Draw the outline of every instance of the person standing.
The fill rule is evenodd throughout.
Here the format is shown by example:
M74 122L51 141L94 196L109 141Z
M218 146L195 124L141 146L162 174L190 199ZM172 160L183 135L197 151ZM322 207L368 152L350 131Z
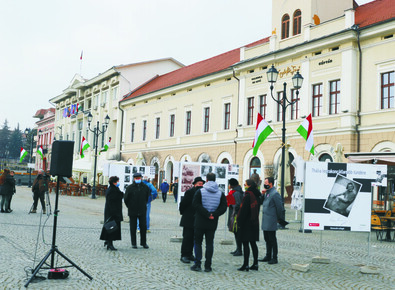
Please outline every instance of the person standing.
M168 184L166 179L164 179L162 184L160 185L160 189L162 193L162 198L164 203L165 203L167 198L167 194L169 190L169 184Z
M229 224L232 223L232 220L237 218L237 214L240 208L241 203L244 195L243 191L239 184L238 180L234 178L230 178L228 182L229 186L231 190L227 196L227 200L232 200L231 204L229 204L229 211L228 226L232 227L234 226ZM230 253L234 256L241 256L242 254L242 243L238 237L238 233L236 229L234 229L234 233L236 244L236 250Z
M280 195L273 186L274 182L274 177L266 177L264 183L263 197L262 210L262 228L266 245L266 256L262 259L258 260L262 262L267 262L270 264L278 264L278 248L276 236L277 226L277 222L281 217L283 209L281 197Z
M143 248L148 249L149 247L146 242L146 232L147 228L146 223L146 217L147 205L151 191L147 185L142 182L142 177L141 173L134 173L133 175L134 179L132 184L129 185L126 189L124 200L128 210L130 229L132 248L137 249L137 239L136 235L137 227L137 220L139 220L140 230L140 244Z
M151 183L149 178L145 176L143 180L143 183L147 185L149 188L151 192L147 205L146 221L147 229L147 233L150 233L150 216L151 206L151 202L157 198L157 191L153 185ZM138 232L140 231L139 220L137 222L137 226Z
M12 185L13 189L12 192L9 198L8 207L9 208L7 208L9 212L12 212L11 205L11 201L13 196L16 192L16 190L15 183L16 185L15 176L14 178L15 173L14 171L10 171L10 176L12 177L13 181L13 187Z
M256 183L251 179L247 179L245 183L246 189L237 217L237 224L239 240L243 243L244 259L243 265L237 270L241 271L258 270L258 248L256 242L259 241L259 210L260 198L261 194L256 188ZM251 245L253 256L253 265L249 268L249 261L250 249L249 245Z
M185 263L189 263L194 260L193 252L194 240L194 230L195 210L192 204L193 198L197 190L203 187L205 181L200 177L196 177L193 182L193 187L187 190L184 195L180 202L179 209L181 215L180 226L183 227L183 236L181 248L181 261Z
M107 250L117 251L117 250L113 245L113 240L121 240L121 221L123 221L122 205L123 193L119 188L119 177L115 176L109 177L109 186L105 193L105 199L106 197L104 212L104 221L113 220L117 223L118 229L112 233L108 233L103 226L103 228L100 236L100 240L105 240L104 246L107 246Z
M42 208L43 214L46 214L46 210L44 198L44 194L48 189L48 182L43 170L39 170L37 176L33 182L32 189L33 194L34 192L33 199L33 207L30 213L36 213L37 209L38 199L40 199L40 201Z
M178 191L178 177L175 177L174 182L171 186L171 190L173 193L174 198L176 203L177 203Z
M195 193L192 204L196 211L194 225L195 225L194 234L195 263L190 269L194 271L201 271L202 247L203 235L205 238L206 243L205 264L205 272L211 272L212 259L214 248L214 236L217 228L219 215L220 216L225 213L227 208L227 203L225 195L221 191L215 181L217 176L213 173L208 173L206 177L206 182L202 188Z
M2 185L1 192L1 212L4 213L12 213L9 209L9 202L14 190L15 190L15 182L14 178L10 175L10 170L5 168L3 173L0 177L0 184Z

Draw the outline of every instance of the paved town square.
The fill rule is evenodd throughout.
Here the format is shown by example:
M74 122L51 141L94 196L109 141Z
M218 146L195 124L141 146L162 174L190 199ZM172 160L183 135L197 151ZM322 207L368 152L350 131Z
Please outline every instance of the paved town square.
M107 251L99 237L103 220L104 198L90 199L89 197L59 196L59 211L56 244L59 250L90 275L94 280L89 279L74 267L67 268L70 273L69 278L62 280L34 280L27 286L31 289L392 289L395 284L395 242L378 242L373 232L369 251L369 234L352 232L321 232L299 233L300 223L291 222L286 230L277 231L279 246L279 263L275 265L259 263L259 271L241 272L235 270L242 265L243 257L234 257L229 254L236 247L222 242L228 240L233 241L233 235L225 230L225 216L221 217L215 239L212 273L194 272L189 269L191 265L180 262L180 243L171 241L173 237L181 237L182 229L179 225L180 216L172 195L165 204L159 198L152 203L151 222L151 233L147 235L148 250L142 248L132 249L130 239L126 207L123 208L126 222L122 223L122 241L115 241L114 245L119 251ZM1 249L0 278L0 289L23 289L33 269L51 248L54 215L28 214L32 203L32 197L30 189L26 187L17 187L17 192L12 201L13 213L0 215L0 245ZM320 239L322 238L322 256L331 259L329 264L311 263L313 257L320 255ZM380 274L362 274L359 269L363 265L377 266ZM292 264L309 264L309 272L300 272L292 269ZM258 243L261 259L265 253L262 233ZM63 266L69 264L56 254L55 259L55 266ZM295 211L287 208L287 219L292 222L295 218ZM55 205L55 193L50 193L52 213ZM41 270L37 276L47 277L48 270ZM46 261L50 265L51 257Z

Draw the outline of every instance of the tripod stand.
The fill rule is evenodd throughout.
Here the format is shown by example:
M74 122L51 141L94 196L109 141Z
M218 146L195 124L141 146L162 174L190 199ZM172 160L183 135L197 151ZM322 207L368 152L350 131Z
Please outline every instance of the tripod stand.
M57 246L55 245L56 237L57 219L59 210L58 210L59 188L59 174L57 177L56 196L55 203L54 218L53 233L51 249L49 251L44 257L33 271L33 272L32 276L24 286L28 287L29 283L33 280L48 258L51 256L51 262L50 269L54 269L55 253L56 253L66 260L68 262L91 280L93 279L91 276L84 271L71 260L66 256L58 250Z

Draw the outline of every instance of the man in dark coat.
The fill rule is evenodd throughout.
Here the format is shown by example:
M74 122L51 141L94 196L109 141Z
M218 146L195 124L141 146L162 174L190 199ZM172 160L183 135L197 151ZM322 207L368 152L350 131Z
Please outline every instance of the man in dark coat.
M49 180L48 176L44 175L44 171L43 170L39 170L38 174L34 181L33 182L32 188L33 196L33 207L30 213L36 213L37 209L38 199L40 199L40 201L42 208L43 214L46 214L46 209L45 205L44 196L45 192L48 191L48 184Z
M178 177L175 177L174 183L171 186L171 190L172 190L175 201L176 202L177 202L178 192Z
M280 195L273 186L274 182L273 177L269 177L265 179L264 184L262 209L262 228L266 245L266 256L258 261L267 262L270 264L278 264L278 248L276 236L277 226L277 222L281 217L283 209L281 197Z
M181 248L181 261L185 263L190 263L190 261L194 261L193 253L194 239L194 222L195 210L192 204L193 198L196 191L200 189L205 183L201 177L196 177L192 183L194 186L186 191L183 197L180 202L179 210L181 215L182 215L181 219L180 224L183 228L183 238Z
M195 193L192 204L196 211L195 216L194 242L195 244L195 263L190 269L194 271L201 271L202 247L203 235L205 238L206 243L205 264L205 272L211 272L212 270L211 266L214 247L214 236L217 228L219 215L220 216L225 213L227 208L227 201L225 196L221 191L215 181L216 177L215 173L208 173L206 177L206 182L203 187Z
M143 248L148 249L149 247L146 242L146 215L147 205L148 201L151 194L151 191L147 185L142 182L142 177L141 173L136 173L133 175L134 179L132 184L127 187L126 190L124 200L128 210L130 229L132 248L137 248L136 234L137 228L137 219L139 220L140 232L140 244Z

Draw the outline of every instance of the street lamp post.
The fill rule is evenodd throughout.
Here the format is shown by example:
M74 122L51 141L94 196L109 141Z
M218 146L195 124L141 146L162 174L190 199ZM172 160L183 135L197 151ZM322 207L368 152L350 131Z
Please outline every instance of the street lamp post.
M285 168L285 145L286 139L285 137L286 133L286 129L285 125L286 123L285 119L286 113L286 108L291 105L295 104L298 100L299 90L302 86L303 82L303 78L301 74L297 71L295 75L292 78L293 86L296 91L296 97L294 101L290 101L287 97L286 92L287 83L285 81L283 84L283 91L282 98L277 98L279 99L274 98L273 94L274 84L277 82L278 72L273 64L272 66L267 72L267 77L268 81L271 85L270 86L271 96L274 101L282 108L282 120L283 124L282 131L282 148L281 171L281 197L284 206L284 194L285 188L284 184ZM282 218L285 220L285 207L284 209Z
M31 141L30 148L30 153L29 164L31 164L32 160L33 141L34 137L33 139L32 133L30 137ZM31 169L29 166L29 178L28 187L31 187L32 183L31 182ZM25 130L25 134L26 136L33 131L27 128Z
M96 178L97 156L98 142L98 138L100 134L104 134L108 127L109 121L110 119L108 115L105 118L104 123L104 127L101 132L99 128L99 121L97 121L97 125L93 128L93 131L90 127L90 123L92 122L93 117L91 113L89 113L88 118L88 129L92 132L94 133L95 156L94 167L94 173L93 182L92 193L91 198L94 199L96 198L96 184L95 186Z

